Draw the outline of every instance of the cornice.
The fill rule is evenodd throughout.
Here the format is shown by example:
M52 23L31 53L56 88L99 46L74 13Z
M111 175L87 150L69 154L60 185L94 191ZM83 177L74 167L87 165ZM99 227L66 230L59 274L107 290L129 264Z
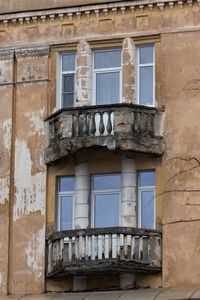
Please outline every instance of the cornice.
M191 7L195 3L200 4L200 0L160 0L162 1L154 0L139 0L134 1L118 2L106 4L101 4L82 6L76 7L62 8L46 10L18 13L4 14L0 15L0 24L4 24L6 26L9 24L17 25L30 24L35 24L41 22L43 23L49 20L53 23L56 19L65 20L71 20L75 18L79 19L85 16L89 18L92 15L99 17L100 15L107 16L111 13L119 13L124 14L128 11L133 11L139 10L143 12L145 8L151 11L156 9L162 11L166 7L173 8L176 4L179 8L183 8L183 6L187 6Z
M4 60L12 60L14 57L14 50L4 50L2 51L1 49L0 54L0 61L2 60L6 61Z
M49 54L49 47L47 46L43 47L26 48L16 49L15 52L16 59L18 59L28 57L39 56L37 57L42 56L48 56Z

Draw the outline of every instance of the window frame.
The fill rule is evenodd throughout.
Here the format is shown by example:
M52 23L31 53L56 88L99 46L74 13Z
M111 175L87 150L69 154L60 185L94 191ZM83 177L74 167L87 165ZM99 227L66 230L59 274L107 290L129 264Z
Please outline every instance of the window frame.
M91 212L90 216L91 224L91 228L97 228L99 227L95 227L95 197L96 195L115 194L119 194L118 213L118 225L116 226L121 226L121 215L122 191L122 187L118 190L111 189L109 190L97 190L93 191L94 176L95 177L99 176L114 175L120 175L121 178L121 173L104 173L102 174L92 174L91 177L91 189L90 193L91 199ZM122 181L122 178L121 179Z
M141 105L149 107L154 107L156 106L156 102L155 95L156 90L155 71L155 43L146 43L144 44L140 44L136 46L136 91L137 89L136 96L136 103L139 105ZM153 101L152 105L148 105L142 104L140 102L140 68L143 67L148 67L149 66L153 67ZM153 61L152 63L140 64L140 47L144 47L147 46L153 46Z
M74 101L73 106L69 107L70 108L75 106L76 92L76 77L77 59L77 51L62 51L64 52L59 52L57 55L57 102L56 100L57 108L60 109L64 108L63 101L63 75L69 75L74 74ZM74 54L75 56L75 66L74 71L62 71L62 68L63 56L68 54ZM66 108L68 108L67 106Z
M57 179L57 219L56 226L58 231L62 231L61 226L61 201L62 197L65 197L72 196L72 202L73 200L72 207L72 228L68 230L72 230L75 229L75 200L76 190L72 191L59 192L59 180L62 178L74 178L74 180L76 180L75 176L66 176L62 175L64 176L58 176Z
M153 219L153 228L150 229L155 230L156 228L156 184L153 186L139 186L139 174L142 173L154 172L155 176L155 183L156 181L156 171L154 170L139 170L137 173L137 191L138 199L137 204L138 202L138 210L137 208L138 215L138 219L137 217L138 223L138 228L142 228L141 226L142 222L142 207L141 203L142 199L142 192L154 191L154 197L153 201L154 206ZM146 229L148 229L147 227Z
M98 49L94 49L92 55L92 84L93 88L92 95L92 105L104 105L114 104L121 103L122 101L122 49L121 47L117 47L115 48L110 48ZM114 103L98 104L97 104L96 93L96 82L97 74L108 73L117 73L115 72L119 72L119 102ZM95 64L95 53L100 52L108 52L113 50L120 50L121 52L121 65L120 67L110 68L104 68L96 69L94 68Z

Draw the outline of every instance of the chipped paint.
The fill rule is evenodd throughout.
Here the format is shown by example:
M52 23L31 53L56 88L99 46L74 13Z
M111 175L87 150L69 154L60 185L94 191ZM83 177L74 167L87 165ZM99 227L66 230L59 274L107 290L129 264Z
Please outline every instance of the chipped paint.
M45 243L45 230L43 227L37 234L33 234L31 241L28 244L25 250L25 252L27 256L27 265L33 270L35 275L38 278L36 279L41 279L43 276L43 266Z
M43 108L39 110L34 112L27 112L25 115L31 123L31 134L34 134L39 133L40 135L44 135L44 121L42 117L43 115L44 117L45 108Z
M15 194L14 217L14 223L18 219L23 215L29 214L37 211L44 216L45 208L45 196L46 182L45 173L39 172L33 175L32 172L32 163L31 159L30 152L26 143L26 141L22 140L16 140L16 144L15 175L15 186L16 190ZM26 180L23 179L26 178Z
M10 151L11 145L11 135L12 119L10 118L6 119L5 119L3 123L3 128L4 132L3 137L4 141L4 145L7 150Z
M9 178L7 177L3 177L5 178L0 178L0 204L4 205L8 200L9 198Z

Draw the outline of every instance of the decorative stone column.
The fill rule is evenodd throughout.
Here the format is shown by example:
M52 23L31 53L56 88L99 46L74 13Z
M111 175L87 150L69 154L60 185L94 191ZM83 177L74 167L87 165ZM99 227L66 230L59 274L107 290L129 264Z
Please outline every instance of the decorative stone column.
M122 179L122 192L121 213L121 226L131 227L135 227L137 226L136 213L136 186L137 176L135 167L135 163L134 159L130 158L122 157L121 167Z
M136 214L136 189L137 177L134 159L123 156L122 159L121 164L122 184L122 188L121 211L121 226L128 227L136 227L137 225ZM123 289L133 288L135 284L135 275L131 274L121 274L120 277L120 287Z
M75 189L76 193L75 200L75 221L74 219L75 225L75 229L80 229L87 228L89 225L89 207L88 203L89 195L90 183L87 163L81 163L76 166L75 174L76 178L76 185Z
M136 103L136 86L135 77L136 69L135 71L136 61L136 48L134 43L132 39L130 38L126 38L123 40L122 59L122 101L128 103Z
M92 103L92 52L89 44L85 40L81 40L78 45L77 50L77 56L76 77L76 95L75 106L91 105Z
M89 197L90 181L87 163L79 163L76 167L75 174L76 178L75 197L75 219L74 221L75 225L75 229L80 229L87 228L89 225L89 208L88 201ZM86 277L82 276L76 276L74 277L73 278L73 291L81 291L86 289L87 287L87 281Z

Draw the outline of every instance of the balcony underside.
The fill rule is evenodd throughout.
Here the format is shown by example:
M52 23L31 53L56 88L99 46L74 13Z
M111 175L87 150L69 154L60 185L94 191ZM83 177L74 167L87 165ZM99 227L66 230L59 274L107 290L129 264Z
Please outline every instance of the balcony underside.
M82 275L87 276L95 274L95 275L114 274L119 274L128 273L132 274L139 273L151 274L154 273L161 272L162 268L159 266L154 266L147 262L127 259L100 259L102 260L88 261L82 261L72 262L61 267L56 270L48 275L48 277L56 277L71 276Z
M93 137L95 136L87 137L64 138L60 140L54 140L48 148L46 148L45 157L46 162L49 163L55 161L71 154L75 153L81 149L102 147L111 150L131 151L159 155L163 154L163 146L161 137L144 137L140 135L132 137L125 134L117 134L113 136L103 136Z

